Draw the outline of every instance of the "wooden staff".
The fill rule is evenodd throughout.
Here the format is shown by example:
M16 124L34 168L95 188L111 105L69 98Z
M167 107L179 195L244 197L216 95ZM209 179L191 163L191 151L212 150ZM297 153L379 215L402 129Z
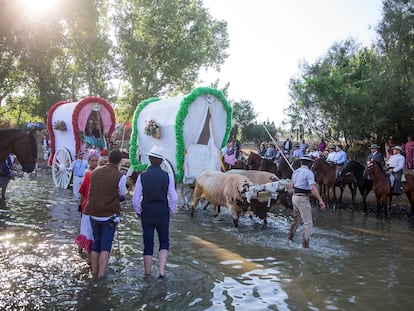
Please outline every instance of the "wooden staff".
M265 129L265 130L270 138L273 142L278 151L280 151L281 154L283 158L289 166L293 173L294 170L291 164L286 157L284 153L279 147L276 142L273 138L272 136L265 125L264 123L263 126Z

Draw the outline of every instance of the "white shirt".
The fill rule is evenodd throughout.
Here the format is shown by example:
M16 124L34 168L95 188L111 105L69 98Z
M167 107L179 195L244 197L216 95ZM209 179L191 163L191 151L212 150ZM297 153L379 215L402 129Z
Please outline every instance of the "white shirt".
M336 160L336 152L334 151L332 152L330 152L327 157L326 161L331 162L335 162Z
M390 156L389 160L387 162L388 166L393 168L393 172L397 172L403 169L405 164L405 157L399 153L398 153Z

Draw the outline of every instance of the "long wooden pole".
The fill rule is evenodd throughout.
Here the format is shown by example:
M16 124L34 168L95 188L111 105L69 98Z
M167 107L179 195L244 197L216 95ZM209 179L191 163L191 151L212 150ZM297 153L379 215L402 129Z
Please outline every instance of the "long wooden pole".
M294 170L291 164L287 158L286 157L283 150L280 150L280 149L276 142L270 133L264 123L263 126L268 135L275 145L275 148L277 148L278 152L279 150L283 158L286 162L292 171L293 172Z

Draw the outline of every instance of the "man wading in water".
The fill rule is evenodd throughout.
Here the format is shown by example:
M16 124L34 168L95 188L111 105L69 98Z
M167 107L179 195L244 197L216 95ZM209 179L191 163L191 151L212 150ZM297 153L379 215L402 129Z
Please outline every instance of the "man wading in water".
M290 227L290 230L287 239L292 240L298 226L300 222L300 218L302 218L304 224L302 246L305 248L309 248L309 242L313 225L311 204L310 203L309 194L311 193L316 197L319 202L321 210L325 210L325 204L320 195L314 178L314 173L309 169L314 160L307 156L303 156L298 159L301 161L301 166L292 173L292 180L294 188L294 192L292 199L294 218L293 222Z

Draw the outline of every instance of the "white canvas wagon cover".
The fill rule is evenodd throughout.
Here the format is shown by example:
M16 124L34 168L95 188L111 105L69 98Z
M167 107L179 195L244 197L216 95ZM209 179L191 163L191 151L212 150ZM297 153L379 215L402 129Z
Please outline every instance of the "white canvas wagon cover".
M89 117L94 110L94 107L98 107L100 110L95 112L99 114L102 125L102 135L106 137L109 140L113 132L116 123L115 114L111 105L109 102L102 98L94 96L88 96L78 102L64 101L57 102L49 109L47 119L47 127L49 132L51 144L51 153L49 159L49 165L51 165L51 161L56 151L60 148L66 148L71 154L73 158L81 149L83 141L82 140ZM57 130L55 124L60 122L65 125L65 130Z
M130 152L131 165L135 171L143 171L149 163L147 154L154 145L162 149L164 157L170 162L178 182L191 183L203 169L211 169L220 170L221 149L226 143L230 134L232 119L232 109L221 91L207 87L201 87L195 89L187 95L165 99L151 98L140 103L137 107L134 115L131 139ZM159 137L145 132L145 127L150 121L158 125L160 132Z

